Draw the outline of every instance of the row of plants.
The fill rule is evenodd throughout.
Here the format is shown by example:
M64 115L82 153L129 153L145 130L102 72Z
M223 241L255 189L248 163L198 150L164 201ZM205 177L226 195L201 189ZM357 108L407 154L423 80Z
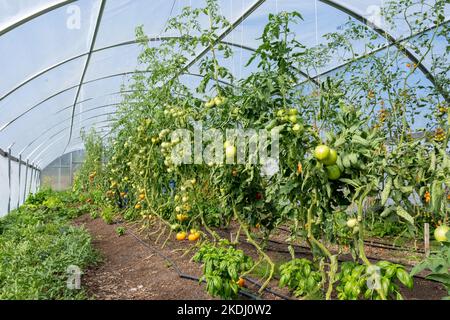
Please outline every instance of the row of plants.
M419 63L427 60L434 76L433 83L417 82L418 66L405 59L401 50L388 48L375 54L368 54L379 47L380 35L369 27L350 20L338 31L323 36L327 41L318 46L308 47L299 42L293 29L304 20L299 12L282 12L270 15L259 39L260 43L245 66L249 76L237 79L228 67L237 49L218 38L218 31L231 26L221 12L217 1L207 0L204 8L185 8L180 15L168 21L166 32L178 35L152 47L141 26L136 29L137 42L143 47L138 61L145 73L138 72L124 91L124 99L112 121L112 134L107 142L92 133L86 135L87 159L75 182L74 191L109 211L121 212L126 220L142 220L143 226L182 241L187 239L201 247L195 258L204 263L208 292L225 298L234 297L243 273L262 264L269 265L269 271L262 283L261 291L269 284L275 274L275 264L265 251L267 240L279 226L288 226L291 231L286 243L293 259L282 268L282 286L288 286L299 298L311 295L331 299L335 291L339 299L400 299L399 283L411 289L413 280L403 267L386 261L374 265L365 255L364 240L368 234L408 236L413 239L420 237L424 223L430 223L436 235L436 248L442 248L448 240L448 219L450 196L450 162L448 151L450 117L447 100L449 67L442 64L449 52L433 54L434 39L448 40L449 30L444 18L444 0L432 7L424 5L421 12L412 14L409 9L424 1L405 0L388 2L383 9L383 17L394 28L400 14L408 23L410 35L422 32L431 25L436 27L423 36L410 39L409 48L416 48ZM251 139L244 147L239 143L240 134L220 139L220 148L212 147L215 138L204 135L202 148L177 134L181 128L192 133L231 129L277 132L279 157L239 163L235 160L243 151L250 152ZM241 234L256 248L259 258L251 264L236 248ZM314 257L313 263L296 259L292 245L305 239ZM217 229L237 225L236 238L224 247ZM337 59L344 64L338 71L318 78L313 75ZM350 248L355 263L339 267L338 258L344 246ZM194 82L185 66L194 59L200 81ZM374 269L379 282L370 289L365 281ZM216 149L222 162L204 161ZM209 48L209 53L196 60L196 54L203 48ZM356 48L356 43L365 43L364 52ZM338 252L330 251L329 244L338 245Z
M99 257L91 245L91 237L85 229L71 225L71 219L90 211L90 205L79 205L79 201L70 193L58 193L47 190L43 190L29 197L24 205L0 220L0 300L49 300L72 299L85 299L89 297L83 289L77 287L76 278L68 285L68 280L82 273L87 267L93 265L98 261Z

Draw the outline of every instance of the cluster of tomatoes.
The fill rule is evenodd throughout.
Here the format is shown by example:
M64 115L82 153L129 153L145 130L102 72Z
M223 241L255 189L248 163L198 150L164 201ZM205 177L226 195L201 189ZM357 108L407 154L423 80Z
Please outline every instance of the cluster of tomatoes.
M315 158L321 162L326 167L327 175L329 180L337 180L340 178L341 174L340 168L336 164L338 157L337 151L325 145L320 145L315 148L314 153Z
M135 209L137 210L141 210L142 208L143 203L146 197L145 193L145 189L141 189L139 192L138 198L138 202L135 205Z
M437 142L441 142L445 140L446 134L444 130L445 129L439 128L435 131L434 141L435 140Z
M191 196L191 192L194 187L197 183L196 178L192 178L184 182L180 188L180 192L174 196L176 220L179 222L172 225L172 230L180 229L184 229L183 224L188 221L189 221L190 215L189 215L192 209L190 202L192 201ZM187 239L192 242L196 241L200 238L201 234L197 229L191 229L189 234L185 231L181 231L176 234L176 240L181 241Z
M178 107L172 107L164 110L164 115L169 116L171 116L175 118L183 117L187 114L186 110L183 109Z
M192 242L194 242L200 239L201 235L201 233L195 229L191 229L189 235L187 232L183 231L179 232L176 234L176 238L178 241L182 241L187 239Z
M89 179L90 183L93 183L97 174L96 172L92 172L89 176Z
M304 129L303 125L299 123L298 110L294 108L290 108L292 109L281 109L276 112L276 116L279 121L286 123L290 123L292 127L291 126L291 130L295 133L300 133Z
M212 99L206 102L205 105L206 108L211 108L215 106L218 107L222 105L227 101L226 98L223 97L219 95Z
M192 209L190 204L189 189L193 187L196 183L196 179L194 178L190 180L188 180L181 186L180 190L180 194L178 194L174 196L174 200L176 205L175 209L176 215L176 220L181 223L186 222L189 218L189 214L191 210Z

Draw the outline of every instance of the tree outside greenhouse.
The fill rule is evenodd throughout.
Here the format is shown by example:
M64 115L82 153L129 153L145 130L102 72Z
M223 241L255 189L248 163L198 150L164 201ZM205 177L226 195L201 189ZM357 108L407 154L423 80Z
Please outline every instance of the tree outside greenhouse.
M22 7L0 1L0 48L14 57L0 66L7 76L0 86L0 183L0 299L114 299L199 300L215 298L226 300L357 300L450 299L450 152L450 5L444 0L356 1L350 0L272 1L204 0L187 4L180 1L77 1L42 1ZM211 309L191 308L186 303L177 313L185 315L210 314ZM36 32L36 40L29 36L29 28L56 26L54 35ZM20 63L11 50L38 57ZM47 56L41 47L48 46L56 54ZM65 39L74 43L53 49ZM247 305L242 312L256 312Z

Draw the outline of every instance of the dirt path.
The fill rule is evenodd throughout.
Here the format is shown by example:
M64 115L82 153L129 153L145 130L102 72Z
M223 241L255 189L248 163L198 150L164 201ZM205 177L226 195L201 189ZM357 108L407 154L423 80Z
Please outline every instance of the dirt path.
M75 225L84 225L93 237L93 245L103 255L103 260L98 267L87 271L83 278L82 282L94 299L150 299L177 300L175 299L198 300L212 299L206 293L203 286L194 281L180 278L173 268L162 258L152 253L142 245L129 233L119 237L116 232L117 225L108 225L100 219L92 220L88 214L75 220ZM182 271L190 274L200 276L201 272L200 265L190 264ZM164 252L172 255L174 253Z

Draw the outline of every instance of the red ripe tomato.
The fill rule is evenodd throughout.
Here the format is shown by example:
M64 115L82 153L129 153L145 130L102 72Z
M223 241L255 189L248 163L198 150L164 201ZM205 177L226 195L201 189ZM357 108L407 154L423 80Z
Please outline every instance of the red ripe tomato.
M262 194L259 192L257 192L255 197L256 197L257 200L261 200L262 198Z

